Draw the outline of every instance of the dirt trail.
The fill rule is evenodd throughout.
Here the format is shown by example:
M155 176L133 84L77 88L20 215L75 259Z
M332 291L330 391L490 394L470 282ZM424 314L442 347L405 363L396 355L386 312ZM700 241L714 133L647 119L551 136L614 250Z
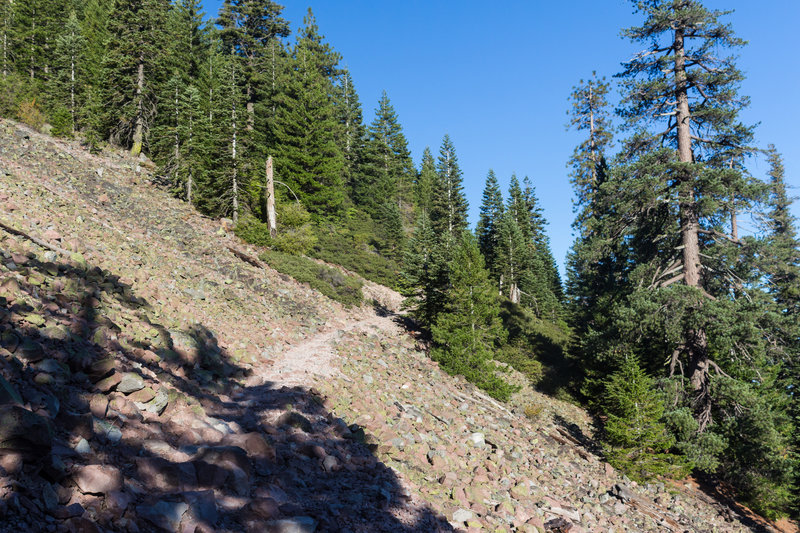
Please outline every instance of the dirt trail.
M367 333L376 330L385 335L396 336L401 334L401 330L390 316L383 316L377 312L355 322L339 322L299 343L292 345L276 359L271 367L266 367L259 373L249 378L245 385L249 386L267 381L272 381L288 386L309 386L314 377L328 378L333 377L345 377L339 369L338 357L334 345L347 334L355 332Z

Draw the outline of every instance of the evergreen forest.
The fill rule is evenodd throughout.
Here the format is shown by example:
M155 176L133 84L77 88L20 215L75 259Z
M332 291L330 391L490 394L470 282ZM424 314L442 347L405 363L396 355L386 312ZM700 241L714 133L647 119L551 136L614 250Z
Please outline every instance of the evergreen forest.
M541 391L589 408L600 421L604 458L635 481L693 476L732 486L737 498L768 519L800 515L800 481L800 243L779 149L754 144L755 127L740 117L749 99L738 91L744 75L736 65L737 50L746 45L726 20L727 13L706 8L701 0L631 0L641 24L621 31L639 52L606 76L589 72L564 99L569 125L583 137L567 164L575 200L574 239L562 280L549 240L535 176L498 176L487 166L477 224L471 228L457 148L447 132L415 162L390 92L370 96L375 119L366 124L361 98L339 52L325 38L311 10L296 28L282 16L283 7L271 0L225 0L215 17L207 17L199 0L0 0L0 114L55 136L79 140L87 150L123 149L155 169L156 183L209 217L229 219L239 237L264 249L262 260L300 281L326 285L326 295L350 305L361 304L357 285L318 266L320 259L400 292L432 359L450 373L463 376L502 402L517 390L503 378L507 364L524 373ZM277 230L271 232L266 164L273 161ZM749 162L758 158L769 163L766 175L753 174ZM758 221L755 231L741 231L741 218ZM617 106L609 98L618 89L622 96Z

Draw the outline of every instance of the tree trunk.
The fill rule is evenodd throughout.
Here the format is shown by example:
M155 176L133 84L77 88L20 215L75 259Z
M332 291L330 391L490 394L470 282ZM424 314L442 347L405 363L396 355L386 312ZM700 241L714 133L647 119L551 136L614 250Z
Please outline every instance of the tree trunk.
M684 281L688 286L702 289L700 245L699 244L699 215L694 193L694 177L691 170L681 169L679 200ZM680 28L675 31L674 49L676 54L675 61L675 93L677 104L676 115L677 125L678 155L680 162L687 165L693 163L691 128L691 115L689 106L684 39L684 30ZM687 331L687 341L686 346L689 358L689 378L693 389L697 395L701 432L710 419L710 399L708 395L708 382L709 360L707 350L708 343L706 333L703 329Z
M8 71L8 41L9 21L11 9L11 0L4 0L3 15L3 34L2 38L3 42L3 61L2 72L3 80L7 79Z
M145 79L144 68L144 53L141 51L138 59L137 72L136 103L136 113L135 126L133 138L133 143L131 149L131 155L138 156L142 151L143 146L144 124L144 111L143 92Z
M267 184L266 189L267 197L266 205L268 225L270 236L274 239L277 235L277 226L275 204L274 186L273 167L273 161L271 156L269 156L266 165L266 174Z
M30 45L30 61L29 72L30 78L32 81L35 77L35 56L36 14L35 6L32 10L31 32Z
M73 137L76 130L76 118L75 95L75 52L74 48L75 44L75 34L72 30L71 37L71 41L72 47L70 57L70 98L71 130Z
M238 195L237 141L237 121L235 95L236 91L235 69L232 65L231 85L232 95L231 115L232 121L232 141L231 145L232 149L232 194L233 207L232 219L235 226L238 222L238 212L239 208Z

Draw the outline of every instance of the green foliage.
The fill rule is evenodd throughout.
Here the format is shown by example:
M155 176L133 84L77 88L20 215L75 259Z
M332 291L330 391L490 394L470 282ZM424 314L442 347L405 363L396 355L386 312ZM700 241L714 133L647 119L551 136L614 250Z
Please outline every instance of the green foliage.
M265 251L259 257L277 271L290 276L301 283L306 283L313 289L331 299L339 302L348 307L358 306L362 303L361 281L354 277L345 275L336 269L322 265L306 257L291 255L277 251Z
M451 266L451 288L447 291L445 309L436 316L436 320L431 329L434 345L430 355L448 372L462 375L497 399L507 400L516 389L495 374L491 360L497 347L505 341L505 334L499 316L499 305L475 239L470 233L465 233L455 250Z
M380 238L382 230L367 214L354 208L338 224L328 223L320 223L315 227L316 243L309 252L312 256L330 263L337 264L371 281L393 288L397 287L398 262L381 254L380 250L385 248Z
M675 441L666 428L662 420L664 409L663 400L655 389L655 381L641 369L636 358L632 356L627 356L618 371L610 375L605 384L605 394L604 401L607 420L605 424L605 453L609 463L636 481L645 481L659 475L680 476L688 474L688 466L680 457L667 453Z
M49 114L49 122L52 126L51 134L55 136L64 137L72 137L73 129L73 124L72 117L69 110L65 107L58 107Z
M311 221L311 216L301 205L291 202L280 204L277 208L278 230L275 238L271 238L267 224L251 216L243 217L235 228L236 235L249 243L261 246L269 247L275 250L289 254L300 255L305 255L314 247L317 241Z

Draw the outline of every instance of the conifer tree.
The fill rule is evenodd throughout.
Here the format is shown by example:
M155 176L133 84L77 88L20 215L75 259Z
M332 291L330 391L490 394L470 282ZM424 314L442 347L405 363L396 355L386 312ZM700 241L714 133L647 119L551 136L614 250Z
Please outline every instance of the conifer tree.
M432 330L434 345L431 354L448 372L462 375L499 399L507 399L512 389L492 372L491 360L496 347L504 341L506 335L499 317L499 305L475 237L469 232L463 232L454 251L450 267L450 288L446 294L446 301L443 311L437 315Z
M484 257L488 269L495 278L499 279L496 256L499 243L499 233L502 216L504 212L503 199L494 171L490 169L485 184L476 232L480 249Z
M384 90L375 113L375 117L368 129L365 151L360 180L354 191L356 202L364 206L367 211L375 216L384 201L395 202L402 212L410 206L411 199L410 190L414 174L413 164L404 134L396 112Z
M426 147L423 152L420 169L415 184L415 204L419 213L425 213L430 216L432 209L434 192L437 176L434 157L429 147Z
M77 12L73 9L69 14L62 33L55 39L54 54L54 62L55 70L50 90L53 100L51 107L54 111L63 110L67 112L68 124L56 124L52 117L55 135L75 135L78 122L78 114L83 100L82 93L83 85L86 81L84 70L86 40L82 34Z
M334 102L337 107L340 130L338 141L339 146L344 156L345 162L344 168L345 176L345 184L352 195L356 172L363 156L366 131L363 122L363 113L359 98L354 86L352 78L348 69L344 69L336 85Z
M206 151L210 128L207 103L203 97L209 85L206 68L210 52L210 38L206 29L199 0L180 0L171 7L167 28L169 36L166 67L171 71L171 75L161 88L160 97L161 105L153 142L153 158L160 164L160 171L186 201L193 204L198 177L208 166Z
M576 207L581 210L578 221L591 214L591 198L605 179L606 165L606 153L612 142L611 126L608 114L608 102L606 96L609 90L609 85L604 78L598 79L594 71L591 78L585 81L581 80L570 95L571 109L567 112L570 116L569 126L579 131L586 131L589 136L576 147L569 163L572 169L571 179L576 197L575 201Z
M643 371L635 357L627 355L618 371L610 375L605 384L605 396L604 401L607 420L605 424L605 453L609 463L635 480L641 482L646 481L658 475L685 474L687 465L678 457L667 453L676 441L669 433L662 420L665 408L663 402L655 386L655 380Z
M162 77L165 45L167 12L169 3L165 0L132 0L127 2L116 2L108 20L109 37L104 62L104 88L105 102L109 107L108 122L112 140L130 149L131 154L135 156L144 150L157 110L157 96Z
M303 205L311 212L319 216L337 214L342 207L345 199L345 187L343 177L345 159L337 140L339 125L338 114L333 99L334 88L331 76L339 75L336 67L339 57L323 39L310 10L292 53L293 74L289 80L284 92L279 95L276 117L276 174L300 195Z
M463 232L467 227L467 218L468 204L463 191L463 180L454 145L449 135L444 135L437 162L437 181L433 193L431 220L437 234L445 236L449 242L458 242Z
M415 229L408 241L403 264L403 285L408 296L405 305L412 309L413 316L426 327L430 327L434 322L437 315L443 308L449 272L446 257L431 223L429 215L424 210L418 217Z

